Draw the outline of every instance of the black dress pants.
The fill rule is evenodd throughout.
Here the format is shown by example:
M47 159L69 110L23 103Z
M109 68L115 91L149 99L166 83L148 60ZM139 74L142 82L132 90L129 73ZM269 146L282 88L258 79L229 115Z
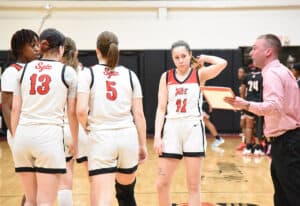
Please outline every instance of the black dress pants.
M272 138L272 143L271 154L272 158L271 169L271 174L275 192L274 197L274 206L300 206L300 128L289 131L278 137Z

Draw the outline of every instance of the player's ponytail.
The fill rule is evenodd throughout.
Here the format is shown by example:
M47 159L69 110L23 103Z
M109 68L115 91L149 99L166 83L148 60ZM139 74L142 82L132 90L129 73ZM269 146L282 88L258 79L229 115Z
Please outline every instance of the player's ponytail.
M40 35L41 52L43 53L48 52L57 52L59 48L59 47L64 45L65 37L62 33L55 29L51 28L47 29L45 29Z
M192 68L197 70L202 68L203 65L199 64L197 58L193 56L191 56L191 66Z
M73 67L76 71L77 68L79 63L77 55L79 53L77 53L78 51L77 50L75 41L70 38L71 37L67 37L65 38L64 47L64 52L62 60L63 62L64 63L68 65Z
M113 68L118 64L119 58L119 52L118 47L116 43L111 43L109 47L109 49L107 55L107 63L108 67Z
M119 58L118 40L116 35L114 33L107 31L105 31L100 34L97 39L97 48L101 53L102 57L104 57L107 61L107 66L112 69L118 64Z

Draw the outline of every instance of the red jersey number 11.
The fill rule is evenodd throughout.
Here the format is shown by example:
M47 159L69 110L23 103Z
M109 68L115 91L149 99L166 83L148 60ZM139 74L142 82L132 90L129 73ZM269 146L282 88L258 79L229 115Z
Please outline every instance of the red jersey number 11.
M187 99L182 99L184 100L180 99L177 99L176 103L177 107L176 112L178 112L185 113L186 111Z

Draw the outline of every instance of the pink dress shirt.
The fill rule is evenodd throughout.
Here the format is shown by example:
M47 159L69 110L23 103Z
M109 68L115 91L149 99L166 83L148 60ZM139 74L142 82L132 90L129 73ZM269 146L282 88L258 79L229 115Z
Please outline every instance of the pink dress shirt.
M262 69L263 85L263 102L251 102L249 107L249 111L256 114L260 116L264 116L264 132L265 136L270 137L275 137L281 135L287 131L292 130L300 126L300 90L298 86L295 78L289 69L280 63L279 60L274 60L268 64Z

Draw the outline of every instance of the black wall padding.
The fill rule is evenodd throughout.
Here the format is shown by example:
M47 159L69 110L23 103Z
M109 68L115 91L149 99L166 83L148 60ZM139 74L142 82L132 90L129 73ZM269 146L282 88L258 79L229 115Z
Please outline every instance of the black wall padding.
M163 51L145 51L144 54L144 64L142 69L143 77L145 77L140 79L143 85L144 85L143 90L144 88L144 106L145 110L144 111L146 116L147 122L147 129L148 133L154 133L154 126L155 118L157 103L157 97L160 78L162 74L165 70L166 69L165 52Z

